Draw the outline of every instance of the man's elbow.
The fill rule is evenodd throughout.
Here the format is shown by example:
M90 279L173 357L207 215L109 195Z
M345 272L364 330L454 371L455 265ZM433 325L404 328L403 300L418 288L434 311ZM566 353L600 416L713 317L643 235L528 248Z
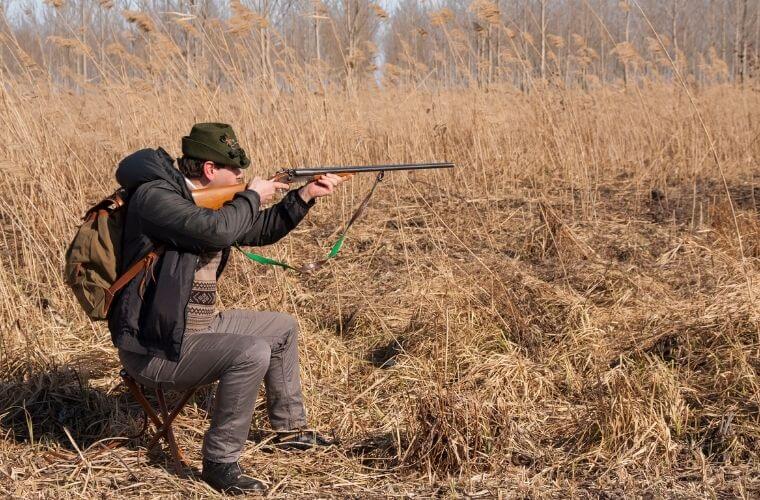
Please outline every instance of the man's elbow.
M255 246L265 246L277 243L287 235L290 231L289 230L285 232L265 233L260 233L255 236L256 237L248 238L246 245Z
M238 240L240 235L235 231L229 228L223 227L218 227L206 233L206 243L211 247L218 249L224 249L234 245Z

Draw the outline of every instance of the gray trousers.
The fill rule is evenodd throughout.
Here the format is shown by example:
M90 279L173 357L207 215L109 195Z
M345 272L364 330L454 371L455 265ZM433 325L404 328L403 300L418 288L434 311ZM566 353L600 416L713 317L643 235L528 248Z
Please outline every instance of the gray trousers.
M268 413L271 426L276 430L291 430L306 427L306 418L301 389L297 347L298 325L294 318L284 313L232 310L221 312L216 316L207 330L186 334L183 340L179 361L175 362L119 350L119 356L124 368L137 382L147 386L179 391L219 381L210 426L204 438L203 455L208 460L227 463L237 461L247 438L261 381L265 382Z

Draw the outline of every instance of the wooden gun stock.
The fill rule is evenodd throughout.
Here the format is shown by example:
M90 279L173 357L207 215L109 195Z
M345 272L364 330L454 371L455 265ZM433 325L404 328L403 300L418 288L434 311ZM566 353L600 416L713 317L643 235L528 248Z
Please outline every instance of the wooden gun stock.
M193 190L192 195L194 201L198 206L215 210L220 208L228 201L232 200L236 194L246 189L246 183L240 183L229 186L210 188L204 188Z

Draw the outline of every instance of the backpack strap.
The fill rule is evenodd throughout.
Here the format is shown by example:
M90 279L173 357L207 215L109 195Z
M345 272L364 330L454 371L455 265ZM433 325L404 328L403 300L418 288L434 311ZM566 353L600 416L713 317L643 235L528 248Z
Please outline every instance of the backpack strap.
M122 207L125 203L126 191L124 188L120 188L110 195L88 209L81 220L88 221L92 220L103 212L112 212Z
M104 309L107 315L110 308L111 304L117 293L125 286L141 271L150 267L158 258L162 254L164 250L163 246L158 246L137 262L132 265L129 269L118 278L110 288L106 290L105 306Z

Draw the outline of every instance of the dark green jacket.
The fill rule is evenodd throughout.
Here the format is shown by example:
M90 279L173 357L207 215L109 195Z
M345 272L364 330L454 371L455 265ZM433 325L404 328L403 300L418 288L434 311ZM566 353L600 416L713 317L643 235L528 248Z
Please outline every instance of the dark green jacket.
M221 275L226 264L231 246L235 244L257 246L266 245L276 242L297 226L313 203L306 204L294 190L287 194L282 201L268 209L260 210L260 201L257 192L245 190L217 211L199 207L194 204L183 175L174 167L172 159L162 148L141 150L123 159L116 170L116 179L129 193L122 248L122 272L158 244L164 245L165 251L147 275L140 273L116 296L109 317L109 327L114 345L122 349L175 361L179 359L185 326L186 311L199 253L221 249L223 253L217 276Z

